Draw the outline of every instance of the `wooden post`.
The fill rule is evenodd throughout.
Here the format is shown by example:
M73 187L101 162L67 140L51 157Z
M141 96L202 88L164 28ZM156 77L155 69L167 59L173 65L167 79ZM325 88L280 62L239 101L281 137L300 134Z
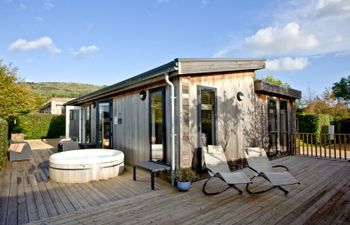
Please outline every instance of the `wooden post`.
M316 150L315 148L316 156L317 158L318 155L317 150L319 149L317 147L319 143L317 143L317 137L315 133L315 143L316 141L315 146ZM321 139L321 134L320 136L320 141Z
M304 145L305 147L305 134L303 132L303 155L305 155L304 149L305 149Z
M338 137L339 143L338 141L339 149L339 159L341 159L341 137L340 133Z
M328 147L329 153L329 158L331 158L331 144L330 135L327 135L328 139L329 149Z
M309 135L307 132L306 137L306 151L308 157L309 155Z
M344 157L346 161L347 159L347 151L346 147L347 141L347 135L344 135L344 144L345 142L344 147Z
M299 156L301 152L301 135L302 134L298 133L298 137L299 143L298 150Z
M326 157L326 142L325 135L323 135L321 134L323 141L322 142L323 156L324 157Z
M334 149L333 150L334 154L334 158L336 158L336 135L333 135L334 139L333 143Z
M310 148L311 152L312 153L310 153L312 157L313 155L313 138L314 134L310 134L311 136L311 150Z

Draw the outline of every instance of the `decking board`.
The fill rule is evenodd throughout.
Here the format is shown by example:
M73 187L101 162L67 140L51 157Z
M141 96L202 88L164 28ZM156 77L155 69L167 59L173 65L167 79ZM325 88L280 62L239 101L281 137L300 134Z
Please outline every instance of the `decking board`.
M163 224L291 224L349 224L350 218L349 212L350 206L350 166L348 162L323 159L318 159L299 156L289 156L272 161L273 165L280 164L288 166L292 175L300 180L302 184L285 187L291 192L286 196L277 189L267 193L256 196L250 195L246 192L239 194L233 189L216 196L205 196L201 190L204 181L195 182L191 190L185 193L179 193L167 183L159 178L156 182L156 190L152 191L149 186L150 175L140 170L137 174L137 181L133 181L131 172L127 170L122 176L112 179L84 184L62 184L49 180L48 175L47 160L54 150L50 149L32 150L32 157L31 161L17 162L7 165L0 173L0 224L22 224L28 222L34 224L45 222L49 224ZM216 190L226 186L220 180L214 180L209 187ZM259 178L256 182L258 189L269 184ZM245 185L239 185L244 191ZM252 175L246 168L247 175Z

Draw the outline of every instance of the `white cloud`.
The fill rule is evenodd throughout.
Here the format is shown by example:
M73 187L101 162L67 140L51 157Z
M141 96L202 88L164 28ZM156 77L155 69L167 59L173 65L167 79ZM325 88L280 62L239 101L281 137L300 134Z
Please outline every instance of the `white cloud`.
M230 54L234 51L234 49L230 47L220 50L213 55L212 57L217 58L225 57Z
M73 51L72 54L74 57L75 58L80 59L86 57L86 56L95 52L99 50L99 48L98 47L94 45L89 45L91 46L84 46L80 47L80 49L76 51Z
M285 57L283 58L275 59L266 61L266 68L267 70L278 71L286 71L301 70L305 68L309 63L307 58L301 57L297 58Z
M350 0L312 0L308 1L300 0L292 0L295 6L293 7L283 4L273 14L271 24L277 24L282 25L294 21L299 24L303 32L314 35L320 44L316 47L305 51L297 51L297 54L306 56L328 54L338 54L336 53L350 50Z
M54 1L52 0L45 0L44 3L45 8L48 10L52 9L53 7L54 9Z
M317 16L321 17L338 16L345 16L350 14L350 1L346 0L319 0L316 6L317 14Z
M47 50L52 53L57 54L61 52L61 50L57 48L54 44L52 39L49 37L42 37L40 38L32 41L28 41L24 39L19 39L14 42L9 46L9 50L12 51L18 51L16 52L23 51L27 51L41 49Z
M230 56L234 53L251 57L298 57L321 56L325 54L332 54L336 56L340 56L345 52L350 52L350 0L290 0L288 1L279 1L272 10L264 13L264 23L268 25L253 32L249 35L240 39L240 43L235 46L231 44L214 54L216 56L225 57Z
M315 36L306 32L302 31L297 23L292 22L288 24L281 28L275 27L269 27L262 29L258 30L254 35L245 39L245 43L248 48L257 53L262 54L269 54L273 55L284 54L292 53L301 50L307 50L316 48L319 44L319 42Z

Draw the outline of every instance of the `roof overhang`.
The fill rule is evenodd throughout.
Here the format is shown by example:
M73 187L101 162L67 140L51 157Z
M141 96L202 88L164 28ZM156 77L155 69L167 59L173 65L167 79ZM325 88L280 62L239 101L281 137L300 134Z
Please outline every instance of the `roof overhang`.
M179 72L178 73L179 75L184 74L198 74L207 73L219 72L242 71L253 71L265 68L265 60L261 59L240 59L218 58L196 59L178 58L180 59L175 59L178 63L178 68Z
M300 99L301 97L301 91L294 89L289 88L273 84L260 80L256 80L254 83L255 92L258 93L263 94L280 97L284 97L294 99Z
M183 75L209 73L235 71L253 71L265 68L265 60L247 59L227 59L209 58L205 59L183 58L177 58L168 63L133 77L123 81L104 88L81 97L79 97L68 102L64 105L80 105L94 101L99 99L103 99L117 94L123 92L164 80L164 76L167 72L170 78Z

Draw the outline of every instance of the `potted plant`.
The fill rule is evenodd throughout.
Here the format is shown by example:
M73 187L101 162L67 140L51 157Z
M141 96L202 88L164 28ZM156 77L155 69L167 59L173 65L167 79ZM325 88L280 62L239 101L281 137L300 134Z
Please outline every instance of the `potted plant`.
M190 189L191 185L191 181L196 180L197 178L197 174L190 168L181 168L176 171L176 175L177 185L179 191L187 191Z

